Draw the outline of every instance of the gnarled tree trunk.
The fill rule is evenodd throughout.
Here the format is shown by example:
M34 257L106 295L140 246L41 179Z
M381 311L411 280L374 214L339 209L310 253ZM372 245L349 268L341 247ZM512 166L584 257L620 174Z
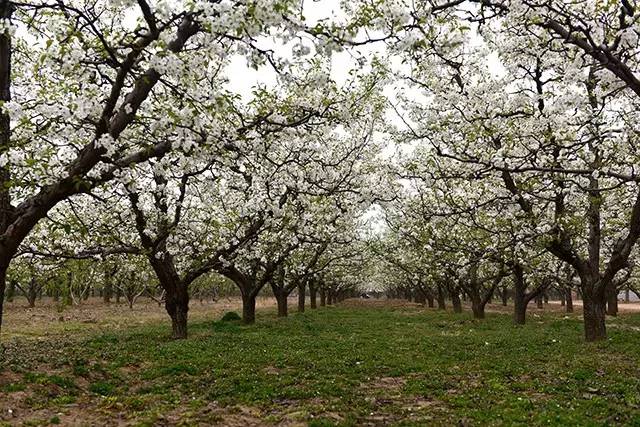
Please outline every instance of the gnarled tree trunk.
M173 286L172 291L167 290L165 305L166 310L170 317L172 322L172 339L183 339L187 337L187 324L189 304L189 296L186 287L177 284Z

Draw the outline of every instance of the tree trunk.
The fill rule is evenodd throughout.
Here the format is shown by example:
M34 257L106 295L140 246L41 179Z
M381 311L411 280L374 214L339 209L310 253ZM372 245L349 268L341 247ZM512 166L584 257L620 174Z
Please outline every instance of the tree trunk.
M456 313L462 313L462 301L460 301L460 289L456 287L453 286L448 288L449 290L449 297L451 300L451 304L453 307L453 312Z
M312 281L309 285L310 306L311 309L316 309L317 307L317 291L316 284Z
M474 318L479 319L484 319L485 317L485 304L483 304L482 299L479 295L470 295L471 303L472 310Z
M548 304L549 302L549 298L548 293L546 290L543 294L543 298L544 304Z
M426 296L427 304L429 308L434 308L434 298L431 292L428 292Z
M541 294L537 296L536 299L537 308L539 309L543 309L544 308L543 303L543 298Z
M626 289L625 292L625 302L628 303L630 302L630 293L629 289Z
M514 315L513 319L515 324L524 325L526 322L526 312L528 303L522 284L518 284L517 281L514 287Z
M457 289L453 289L449 291L449 295L451 300L454 312L455 313L462 313L462 305L459 293Z
M250 291L244 292L243 290L242 297L243 307L243 311L242 320L244 324L251 324L255 323L255 319L256 299L255 295L252 295Z
M320 289L320 306L323 307L326 305L326 291L324 287L323 287L321 288Z
M7 291L6 294L6 301L9 302L13 302L15 294L16 284L14 280L11 280L8 285Z
M566 288L565 291L565 295L566 305L565 309L567 313L572 313L573 311L573 303L572 292L570 288Z
M329 305L329 306L333 304L334 295L334 291L331 289L328 290L327 301L327 305Z
M606 314L612 316L617 316L618 312L618 299L617 294L618 296L617 287L612 283L606 290L607 307Z
M111 275L109 271L105 271L104 278L103 298L103 302L106 304L110 304L112 296L113 296L113 287Z
M306 287L306 282L302 281L304 282L299 283L298 286L298 312L304 312L305 310Z
M277 305L278 317L288 317L288 297L285 291L281 288L273 284L271 286L274 295L276 299Z
M7 271L8 265L6 266L0 266L0 331L1 331L3 315L3 309L5 296L6 282ZM0 347L0 351L2 351L2 347Z
M586 341L591 342L607 339L605 321L605 303L604 298L600 300L589 292L585 292L582 296L583 298L583 315Z
M30 308L34 308L37 297L37 288L34 287L34 285L31 285L27 291L25 296L26 296L28 303L28 307Z
M502 299L502 305L506 307L509 300L509 289L505 288L502 288L502 293L501 291L500 296Z
M11 64L12 46L11 37L7 29L0 34L0 101L3 103L11 101ZM12 220L12 210L10 189L11 185L11 176L8 164L0 168L0 232L5 233ZM15 253L4 250L0 261L0 330L1 332L6 287L7 271L11 260ZM6 154L11 146L11 122L9 114L5 109L0 110L0 153ZM14 2L5 0L0 3L0 17L8 22L15 8ZM11 239L10 235L5 234L4 239Z
M559 295L561 306L565 306L566 304L566 298L565 293L563 289L562 288L559 292Z
M438 309L442 310L446 309L445 299L445 295L441 285L437 285L437 299Z
M526 293L527 283L524 275L524 271L520 265L516 264L514 267L514 315L513 320L515 324L522 325L526 324L526 313L528 302Z
M187 288L177 284L171 293L168 289L166 294L165 307L167 312L171 318L172 322L172 339L183 339L187 337L187 326L189 298Z

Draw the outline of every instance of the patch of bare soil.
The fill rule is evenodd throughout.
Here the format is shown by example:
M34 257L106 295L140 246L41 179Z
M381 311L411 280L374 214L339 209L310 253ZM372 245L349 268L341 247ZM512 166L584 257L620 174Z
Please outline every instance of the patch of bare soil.
M447 412L444 404L440 401L423 396L414 396L403 393L408 378L400 377L378 377L360 385L360 390L373 405L376 409L363 419L359 421L359 425L374 426L384 424L390 424L401 421L428 422L434 412Z
M125 302L105 304L100 298L90 298L78 305L63 306L47 298L38 301L35 308L29 308L24 301L18 298L15 302L5 304L5 310L2 328L3 338L23 336L39 336L54 335L71 332L127 329L132 326L165 321L169 319L164 307L151 299L141 298L130 309ZM215 302L195 300L191 302L189 312L189 320L213 320L218 319L227 311L241 311L241 298L225 298ZM256 308L271 307L275 306L275 299L269 298L258 298Z

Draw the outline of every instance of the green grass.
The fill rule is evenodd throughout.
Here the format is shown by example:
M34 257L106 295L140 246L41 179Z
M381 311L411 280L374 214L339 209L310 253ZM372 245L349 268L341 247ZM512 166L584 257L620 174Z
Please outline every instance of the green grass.
M508 314L490 314L485 321L474 321L467 313L461 315L411 308L329 307L278 320L270 314L261 316L257 325L247 326L231 322L205 322L190 324L190 338L185 341L170 341L167 323L81 338L49 342L22 340L8 347L6 370L22 376L22 381L2 387L0 394L29 391L34 405L51 411L47 421L73 403L106 417L124 414L143 426L166 421L167 414L174 414L185 425L235 419L259 419L265 422L302 421L314 426L376 424L419 425L449 425L453 423L476 425L640 425L640 315L629 315L610 321L609 340L597 344L584 343L580 318L554 314L530 319L525 327L514 327Z

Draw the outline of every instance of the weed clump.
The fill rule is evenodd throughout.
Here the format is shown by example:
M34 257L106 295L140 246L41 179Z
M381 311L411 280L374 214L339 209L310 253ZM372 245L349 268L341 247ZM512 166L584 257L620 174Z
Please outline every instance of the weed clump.
M222 322L230 322L239 321L242 319L241 318L236 312L230 311L224 314L221 319Z

